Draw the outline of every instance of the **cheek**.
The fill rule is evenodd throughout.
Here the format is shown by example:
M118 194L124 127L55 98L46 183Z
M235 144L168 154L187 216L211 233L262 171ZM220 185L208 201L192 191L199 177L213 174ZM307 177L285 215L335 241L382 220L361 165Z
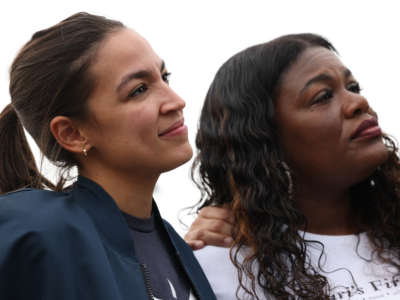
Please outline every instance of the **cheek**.
M302 118L290 123L280 131L283 150L287 159L289 164L294 166L297 168L307 168L318 164L323 165L332 161L332 159L337 153L341 151L341 144L342 128L337 118L332 118L328 116L314 118Z
M140 140L144 141L157 135L157 115L154 111L147 107L139 110L136 110L127 116L126 126L128 130L138 136Z
M114 131L114 133L118 135L119 133L124 134L136 134L140 136L144 136L148 133L156 130L157 118L157 114L151 106L147 105L147 106L144 105L141 107L138 106L130 107L129 106L121 108L119 112L114 114L114 116L110 122L110 129Z

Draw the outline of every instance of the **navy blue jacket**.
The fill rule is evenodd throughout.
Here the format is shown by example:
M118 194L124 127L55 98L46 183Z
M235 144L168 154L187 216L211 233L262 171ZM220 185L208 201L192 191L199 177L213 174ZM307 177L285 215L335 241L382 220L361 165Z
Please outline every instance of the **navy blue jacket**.
M0 300L20 300L24 299L35 300L122 300L149 299L143 272L135 256L133 242L127 225L119 209L112 198L97 184L81 176L68 192L57 193L52 191L24 189L0 196ZM164 222L164 227L176 252L177 257L191 282L197 298L208 300L216 299L206 278L191 250L168 223ZM156 217L161 218L155 205L152 210Z

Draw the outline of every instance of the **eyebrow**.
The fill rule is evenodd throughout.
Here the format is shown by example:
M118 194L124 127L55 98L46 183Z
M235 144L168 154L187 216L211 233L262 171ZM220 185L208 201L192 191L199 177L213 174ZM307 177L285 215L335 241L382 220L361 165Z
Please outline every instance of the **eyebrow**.
M137 79L150 78L153 76L151 71L149 70L139 70L139 71L127 74L121 80L121 81L117 87L116 90L118 92L122 89L124 85L125 85L130 81L134 79ZM163 72L165 68L165 62L166 61L162 60L160 70L160 72Z
M300 92L300 95L303 94L306 89L313 84L319 82L330 81L334 80L333 79L330 75L323 73L312 78L308 81L307 82ZM349 78L352 74L350 70L346 68L343 72L343 75L345 79Z

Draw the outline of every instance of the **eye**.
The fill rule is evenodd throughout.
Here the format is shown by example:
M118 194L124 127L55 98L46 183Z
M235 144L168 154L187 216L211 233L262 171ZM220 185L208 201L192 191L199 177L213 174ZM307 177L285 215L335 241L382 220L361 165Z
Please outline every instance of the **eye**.
M142 84L138 86L133 90L129 93L128 98L134 98L138 96L148 90L147 86L144 84Z
M163 81L167 83L168 84L169 84L171 73L169 72L162 74L162 77Z
M313 99L311 103L311 105L312 105L325 102L331 99L333 95L333 94L332 90L328 89L324 89L318 93Z
M359 94L361 91L362 90L359 84L360 83L354 82L352 82L347 85L347 90L351 91L351 92Z

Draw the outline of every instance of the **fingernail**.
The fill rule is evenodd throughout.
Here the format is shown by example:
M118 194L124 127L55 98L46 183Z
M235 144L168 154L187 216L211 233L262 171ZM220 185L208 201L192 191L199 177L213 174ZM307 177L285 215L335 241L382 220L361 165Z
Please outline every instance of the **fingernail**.
M204 242L200 241L196 241L195 240L194 245L196 249L202 249L200 248L204 247Z

